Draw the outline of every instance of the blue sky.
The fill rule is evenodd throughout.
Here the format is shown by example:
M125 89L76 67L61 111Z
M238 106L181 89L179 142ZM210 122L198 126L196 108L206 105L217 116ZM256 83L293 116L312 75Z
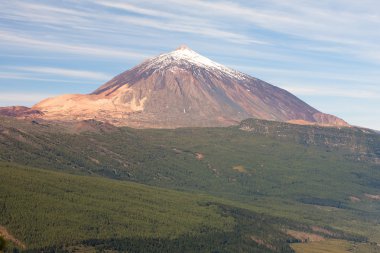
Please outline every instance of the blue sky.
M286 89L321 111L337 115L352 124L380 130L380 2L376 0L303 0L199 1L195 0L115 1L111 0L23 1L0 1L0 106L15 105L31 105L46 97L67 93L89 93L118 73L126 70L147 58L173 50L183 43L206 57Z

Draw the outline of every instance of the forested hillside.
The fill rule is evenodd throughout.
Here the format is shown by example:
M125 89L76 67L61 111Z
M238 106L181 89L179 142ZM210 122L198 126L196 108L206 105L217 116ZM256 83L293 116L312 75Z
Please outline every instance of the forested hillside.
M0 127L0 150L2 189L9 197L1 199L2 219L0 224L13 233L31 249L42 247L57 247L63 250L73 250L63 247L63 241L73 241L73 230L78 245L100 249L117 249L121 251L145 252L139 245L148 245L163 252L172 252L173 247L183 244L182 252L190 252L197 246L207 252L215 245L219 245L222 238L229 238L226 243L232 247L242 244L241 252L247 252L243 245L252 248L265 245L264 241L279 248L283 247L290 250L285 242L301 240L284 232L283 224L294 230L313 234L312 227L326 228L329 232L321 237L345 238L351 240L380 242L380 204L379 135L369 130L356 128L331 129L314 126L302 126L268 121L248 120L235 127L219 128L145 129L117 128L100 122L90 121L65 126L41 121L20 121L4 117ZM263 231L282 239L276 242L269 238L257 237L254 231ZM144 239L131 237L135 233L142 235ZM261 252L271 251L270 247L263 247ZM62 217L63 221L51 221L57 217ZM151 186L136 185L131 182L140 183ZM32 215L38 209L37 217ZM249 241L247 234L253 234ZM248 229L244 224L251 224ZM107 218L110 212L112 219Z

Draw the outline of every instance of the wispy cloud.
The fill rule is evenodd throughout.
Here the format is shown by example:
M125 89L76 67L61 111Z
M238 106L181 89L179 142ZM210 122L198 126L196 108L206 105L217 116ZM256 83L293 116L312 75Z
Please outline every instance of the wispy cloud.
M73 5L45 4L29 2L15 1L13 5L7 4L0 4L2 16L12 20L38 23L59 32L65 31L58 41L42 40L37 39L38 34L26 36L3 36L2 40L19 41L23 47L38 46L68 52L101 56L138 58L145 57L133 52L126 52L122 47L118 50L97 45L66 43L61 40L71 35L77 30L77 36L81 34L99 38L101 43L110 44L105 33L116 39L121 39L124 33L138 34L138 27L146 27L147 36L151 33L150 29L194 35L224 40L237 44L247 44L270 45L298 49L331 53L348 54L354 57L379 62L380 56L372 53L380 50L379 44L380 34L372 33L380 24L380 14L374 6L380 7L379 3L375 1L368 1L368 5L359 6L353 1L337 1L346 8L336 10L330 6L329 2L304 1L296 4L277 0L259 1L245 4L229 1L197 1L189 0L177 1L171 0L148 2L129 3L122 1L109 1L100 0L93 2L87 2L83 5ZM258 36L263 29L279 34L294 36L308 40L309 42L292 39L293 43L277 41L275 43L267 35ZM323 41L326 45L306 45L313 42ZM134 36L133 40L142 41L141 36ZM241 24L247 24L242 28L236 29ZM111 11L115 9L122 12Z
M0 106L14 105L19 104L31 105L49 97L53 97L57 95L56 94L48 93L35 93L15 92L1 92L0 95Z
M300 69L273 68L263 67L238 66L234 66L234 68L253 75L256 76L259 74L267 74L267 76L280 76L280 78L273 78L276 79L282 79L284 82L290 78L297 79L309 79L331 81L342 81L346 84L349 83L353 83L357 86L361 86L364 88L374 86L378 86L378 80L377 80L378 73L369 71L352 73L351 75L347 75L347 72L342 70L333 72L321 71L316 71ZM363 87L364 83L366 85Z
M95 45L90 45L74 44L62 42L49 41L20 35L5 31L0 31L0 44L9 44L13 45L17 44L22 47L32 47L37 48L41 50L54 51L64 53L70 53L84 55L91 55L101 57L125 58L136 59L142 59L147 57L147 55L134 52L129 52L123 49L107 48L103 47L99 47Z
M314 96L329 97L339 97L350 98L373 99L380 99L380 93L379 93L375 91L366 90L350 89L349 90L340 88L328 87L315 87L309 86L305 87L295 86L283 86L281 87L295 94L300 95Z
M95 1L97 5L126 11L141 14L143 16L130 15L123 13L117 13L97 8L91 4L88 4L93 8L88 8L75 10L64 7L59 7L41 4L14 1L18 8L11 8L5 4L3 10L4 16L14 20L40 23L48 25L52 28L62 30L72 29L88 33L111 33L115 36L123 34L128 30L136 31L136 27L141 27L152 28L163 31L183 33L193 35L198 35L215 38L240 44L248 44L252 43L263 44L268 44L268 42L253 38L242 33L238 33L231 29L227 28L198 15L187 15L183 13L179 14L175 12L170 13L159 8L154 9L145 7L141 7L123 2L105 1Z
M72 69L60 68L45 67L35 66L27 66L25 67L9 67L7 68L30 72L43 74L47 74L57 76L80 78L81 78L93 80L97 80L104 81L108 80L112 78L112 76L104 73L92 71L76 70Z
M221 26L214 23L210 23L210 20L204 18L196 15L176 14L161 10L143 7L138 6L122 2L102 1L96 1L97 4L104 6L118 9L144 15L149 17L160 18L158 19L154 19L143 17L139 17L123 15L113 15L111 19L140 26L145 26L161 30L201 35L207 37L212 37L240 44L249 44L253 43L260 44L269 44L269 42L252 38L243 34L240 34ZM104 16L109 18L109 14Z
M243 22L252 24L254 27L263 29L284 35L294 36L293 43L286 42L282 43L278 41L274 44L285 46L293 46L298 48L303 45L307 41L299 41L299 38L305 39L309 42L323 42L327 43L325 47L318 47L320 51L329 52L335 47L335 51L339 48L339 53L345 53L357 58L363 58L374 61L380 62L377 56L373 57L372 52L380 51L380 47L378 43L380 39L380 34L372 32L380 26L380 3L375 0L369 0L364 3L355 1L316 1L303 1L295 3L290 1L270 0L264 2L258 1L242 4L237 2L227 1L199 1L185 0L178 2L174 0L167 0L172 4L183 6L187 12L196 13L230 20L234 23ZM339 8L332 8L332 6L339 6ZM342 44L344 47L338 47Z
M98 0L99 1L95 1L95 3L103 6L128 11L139 14L157 17L164 18L179 18L182 16L168 12L150 8L142 7L137 6L129 3L123 2L108 1Z
M90 82L88 81L69 80L65 79L48 78L34 75L22 72L16 72L12 71L14 72L0 72L0 79L10 79L23 80L38 81L45 82L64 83L76 83L87 84Z

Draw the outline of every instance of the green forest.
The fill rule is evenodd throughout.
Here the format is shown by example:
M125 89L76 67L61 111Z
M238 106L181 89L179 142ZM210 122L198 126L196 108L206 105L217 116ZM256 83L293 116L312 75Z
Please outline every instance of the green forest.
M377 198L380 187L380 173L379 166L380 138L377 133L357 128L336 129L254 120L243 121L239 126L223 128L144 129L116 128L111 130L77 131L42 122L7 120L0 123L0 228L6 229L7 252L19 251L34 252L224 252L295 252L291 244L305 242L299 235L341 240L354 244L371 245L375 253L380 239L380 202Z

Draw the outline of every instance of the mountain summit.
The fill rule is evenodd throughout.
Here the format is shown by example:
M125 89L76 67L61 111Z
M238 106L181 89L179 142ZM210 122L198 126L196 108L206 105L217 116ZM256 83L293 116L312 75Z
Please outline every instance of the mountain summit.
M57 120L74 120L95 119L101 121L107 121L114 124L135 127L146 127L159 128L221 126L233 125L246 118L255 118L279 121L288 121L296 123L347 126L348 124L337 117L320 112L288 92L265 82L217 63L195 52L186 46L182 46L174 51L146 60L139 65L127 71L120 74L97 89L93 93L85 95L64 95L44 100L32 107L33 110L37 110L43 113L43 118Z

